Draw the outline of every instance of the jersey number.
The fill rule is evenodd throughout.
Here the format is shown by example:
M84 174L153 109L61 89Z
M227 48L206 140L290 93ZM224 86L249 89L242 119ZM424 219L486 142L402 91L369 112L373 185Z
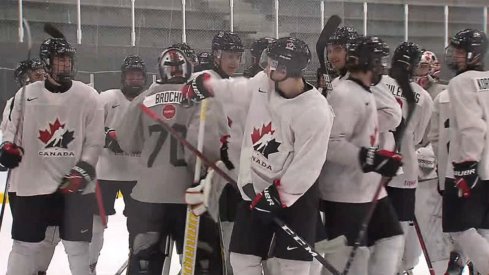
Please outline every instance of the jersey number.
M148 159L147 166L151 168L157 156L165 142L169 134L160 124L156 124L149 126L149 131L150 137L154 133L160 133L155 147L153 151L150 155ZM177 139L172 136L170 138L170 163L174 166L178 167L179 166L184 166L187 164L183 158L178 158L177 153L178 155L178 146L180 145ZM180 124L175 124L171 127L178 132L185 138L186 132L186 127ZM182 149L183 152L183 146Z

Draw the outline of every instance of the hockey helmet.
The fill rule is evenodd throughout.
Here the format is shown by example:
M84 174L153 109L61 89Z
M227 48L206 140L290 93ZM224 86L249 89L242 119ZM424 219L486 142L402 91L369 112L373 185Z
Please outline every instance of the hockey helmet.
M160 83L185 83L190 77L193 72L193 67L188 56L181 49L170 47L163 51L158 59L158 65L160 76Z
M414 72L420 61L422 53L418 45L412 42L402 42L395 50L392 58L392 62L391 67L399 67L408 73L409 78L413 77Z
M198 63L198 59L194 49L191 47L186 43L176 43L172 45L171 48L176 48L181 50L187 57L190 62L194 63Z
M485 33L475 29L467 29L460 31L450 38L450 43L446 50L446 57L447 65L452 69L458 71L466 69L482 69L483 65L483 60L486 53L488 49L488 39ZM463 49L465 52L466 61L465 68L459 68L453 57L453 49Z
M211 57L210 53L206 52L202 52L198 54L198 61L200 65L204 65L212 63L211 62L210 55Z
M29 62L27 61L20 61L14 71L14 75L16 82L18 85L19 86L23 86L24 84L28 84L26 83L27 77L27 73L29 69Z
M356 30L351 27L343 26L336 29L336 30L330 38L329 36L328 43L330 45L340 45L346 48L346 49L357 40L360 36Z
M347 54L347 59L346 66L349 71L370 71L379 69L381 72L383 67L382 59L385 55L385 49L384 42L380 38L373 36L374 37L369 36L365 37L359 37L349 48Z
M270 72L270 76L276 72L284 76L280 77L276 81L284 80L288 77L301 77L303 74L311 59L311 53L307 44L303 41L297 38L289 37L284 37L278 39L270 44L267 49L263 53L260 61L260 65L263 69L269 66ZM268 64L268 60L270 60L270 64Z
M136 55L128 55L124 60L121 66L121 78L122 90L125 95L129 97L136 97L144 88L146 84L147 79L146 68L144 61L140 57ZM127 79L127 75L129 71L140 71L143 75L143 79Z
M216 51L222 50L220 51L240 52L244 52L244 48L241 40L239 36L235 33L224 31L219 31L214 37L212 41L212 46L211 48L214 55Z
M46 72L56 81L60 83L65 83L70 81L74 78L76 70L75 69L75 56L76 50L66 39L62 38L49 38L42 43L40 47L40 59L43 65ZM53 59L57 56L65 56L70 57L71 61L71 68L59 68L54 71L53 64Z

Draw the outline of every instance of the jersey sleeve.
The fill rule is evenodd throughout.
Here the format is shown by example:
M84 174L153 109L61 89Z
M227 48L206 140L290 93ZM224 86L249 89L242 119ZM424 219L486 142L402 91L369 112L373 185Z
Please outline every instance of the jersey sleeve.
M451 161L455 162L474 161L480 161L484 147L487 131L482 107L479 102L477 89L471 79L467 77L459 76L459 78L454 78L449 85L448 89L451 105L451 109L454 114L455 126L453 132L460 142L457 146L460 146L454 155Z
M143 114L139 106L144 100L144 99L150 90L145 91L132 100L127 109L124 115L123 119L119 120L119 123L115 125L115 129L117 133L117 140L121 148L124 152L131 153L141 153L143 149L144 143L144 135L142 118Z
M106 92L102 92L99 96L99 100L101 105L103 109L104 115L104 125L106 125L107 119L109 115L109 105L111 97L108 91L104 91Z
M383 83L379 83L381 86L376 89L373 93L375 98L377 109L378 118L379 124L379 132L383 133L391 130L395 130L400 123L402 119L402 110L399 104L396 100L394 96Z
M428 140L431 142L433 150L434 153L436 158L438 159L438 147L440 132L440 99L440 94L438 94L434 100L433 105L432 113L430 122L430 126L428 130Z
M0 130L4 133L5 133L7 125L7 124L9 120L10 113L13 107L13 98L9 98L11 99L7 100L6 105L2 114L2 121L0 126Z
M92 99L90 103L87 103L87 111L85 121L85 135L80 159L91 164L95 166L104 144L104 123L103 108L99 99L99 95L94 89L90 88L93 94L91 95Z
M22 89L20 89L15 95L12 100L8 116L6 117L8 118L5 127L5 131L3 134L3 142L8 141L16 144L22 147L22 130L23 120L21 112L22 106L21 102L22 98Z
M352 143L350 141L356 127L355 123L359 118L359 114L355 108L348 108L351 106L352 102L336 95L333 95L327 99L333 107L335 114L333 126L331 132L329 143L329 148L327 156L327 160L341 165L350 166L355 166L359 165L359 161L358 157L360 148Z
M294 156L289 166L286 171L282 176L278 188L281 196L282 202L289 206L293 205L314 183L318 178L325 161L328 149L329 136L330 136L333 123L333 115L328 105L321 109L313 107L293 121L293 131L295 140L293 144L294 150Z
M215 98L207 98L207 108L205 122L204 142L203 153L211 162L215 162L221 159L220 153L221 153L222 139L229 135L229 128L227 124L227 117L225 114L221 104ZM197 148L198 142L198 135L200 122L200 105L197 105L192 111L187 127L187 133L186 138L193 146ZM194 153L189 150L185 150L185 159L190 170L193 171L195 164L196 157Z
M250 79L242 77L231 78L227 79L211 79L209 83L215 98L222 104L229 104L232 106L240 106L240 108L246 108L248 111L252 96L253 91L251 88L254 82L259 82L259 79L263 77L261 72L254 77Z
M431 117L433 108L433 102L431 98L427 92L425 91L421 91L424 98L422 103L420 107L420 114L419 112L420 117L414 131L414 144L417 145L422 141L426 131L430 122Z

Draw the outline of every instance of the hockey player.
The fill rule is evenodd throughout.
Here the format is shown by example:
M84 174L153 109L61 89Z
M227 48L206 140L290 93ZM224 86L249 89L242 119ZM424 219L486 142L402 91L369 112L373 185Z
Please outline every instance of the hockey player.
M310 60L311 55L307 44L297 38L285 37L277 40L268 47L266 54L268 64L263 72L250 79L217 80L204 74L196 78L185 92L187 100L196 101L212 95L218 100L237 107L246 107L247 114L241 151L240 174L238 184L243 200L239 205L231 242L231 263L235 274L262 274L262 260L267 257L274 232L276 241L272 253L278 259L280 268L279 274L308 274L312 257L270 223L274 215L282 219L307 241L311 243L315 240L317 205L317 186L315 182L325 159L333 116L324 97L312 86L303 80L303 73Z
M169 235L176 241L177 253L182 255L185 226L186 206L184 200L185 191L192 183L192 173L182 145L165 130L162 126L155 122L141 111L139 105L143 104L157 114L173 128L195 144L198 128L198 108L184 108L180 103L182 96L180 91L192 72L192 66L185 53L179 49L171 47L162 52L158 60L160 80L132 101L120 125L115 127L118 134L118 141L123 151L130 153L141 153L140 160L141 169L137 176L137 182L131 194L133 201L131 206L128 210L128 225L130 234L131 250L128 270L128 274L161 274L163 263L165 257L161 247L164 247L165 237ZM210 106L209 114L207 118L209 127L206 127L204 153L211 159L218 161L220 152L220 136L229 133L220 129L226 129L226 120L223 112ZM222 267L211 261L209 266L197 265L195 274L221 274ZM212 128L211 125L224 125L224 128ZM199 241L199 246L207 246Z
M327 58L333 69L337 72L338 76L332 80L332 84L333 88L338 84L338 81L348 78L347 74L346 63L347 52L350 45L351 45L359 38L359 34L353 28L344 26L337 29L332 36L328 39L327 50Z
M14 75L19 88L20 87L25 84L28 84L44 80L45 76L45 72L42 64L39 58L35 58L25 61L21 61L18 65L14 72Z
M125 58L121 67L121 88L108 90L100 94L100 100L104 108L105 124L105 147L102 151L96 168L100 189L102 196L106 215L111 215L115 214L114 204L119 191L122 193L124 201L125 207L123 214L127 217L127 210L130 206L132 200L130 194L135 184L139 171L139 154L135 154L123 152L118 143L117 138L117 134L114 128L123 117L131 101L142 92L145 87L147 78L146 73L146 67L143 60L138 56L130 55ZM96 265L103 245L104 237L104 226L99 215L94 216L93 238L90 247L90 264L91 272L95 273Z
M432 51L424 50L421 57L419 64L415 71L415 81L424 89L428 92L433 100L441 91L445 90L447 86L440 83L438 79L433 77L434 71L436 67L441 65L436 65L437 61L437 57Z
M398 101L402 108L403 114L403 123L398 127L405 127L400 147L400 152L403 157L403 173L393 178L389 183L386 189L395 209L405 235L405 246L403 259L400 271L408 271L413 269L417 264L421 252L414 228L413 224L415 207L415 195L418 179L418 163L415 146L421 142L428 125L432 112L433 102L427 91L414 82L409 83L414 93L415 101L416 106L407 125L405 125L409 109L409 104L404 95L401 87L393 77L393 71L400 71L412 80L414 72L418 66L422 52L416 44L409 42L403 42L396 49L393 56L390 75L383 77L383 81L389 88Z
M259 63L263 52L263 51L276 39L268 37L263 37L253 42L250 48L251 57L252 57L251 61L252 63L249 67L244 70L243 75L244 76L250 78L254 76L259 72L263 70Z
M0 150L0 163L6 167L18 169L16 177L16 187L17 195L13 217L12 236L14 240L8 263L7 274L30 275L37 273L36 259L42 248L41 242L45 237L47 225L59 225L61 238L69 259L71 274L84 275L89 274L89 243L91 236L93 219L95 166L103 143L103 112L98 102L98 93L87 85L73 79L75 68L74 58L75 50L64 38L50 38L42 43L40 49L40 58L46 70L47 79L27 86L23 96L21 89L15 96L11 114Z
M458 74L449 81L448 92L451 107L450 118L450 147L448 160L452 163L454 180L447 177L445 181L445 189L443 193L443 230L450 233L454 240L462 249L465 255L470 258L476 270L481 274L489 274L489 222L487 214L489 203L487 196L489 185L489 162L487 131L489 124L486 114L489 110L489 98L487 92L489 88L489 72L484 71L483 60L488 48L488 40L485 33L474 29L464 29L451 37L446 56L448 66Z
M195 50L186 43L176 43L172 45L171 46L171 47L179 49L183 51L188 58L191 63L194 67L199 64L198 56L196 55Z
M381 60L383 56L383 44L377 38L363 37L349 47L346 67L349 72L349 78L343 81L328 95L328 99L335 113L335 118L329 144L327 159L319 178L320 195L322 200L321 207L326 215L326 229L328 237L332 239L342 235L346 236L348 243L345 248L326 254L326 258L339 270L343 270L366 214L371 205L371 201L382 176L393 177L401 165L401 156L391 151L377 148L378 142L378 123L375 99L370 89L372 83L376 83L380 80L383 69ZM402 249L402 231L391 203L383 189L368 227L366 238L359 248L349 274L395 274L397 266L397 258ZM370 256L369 247L374 251Z

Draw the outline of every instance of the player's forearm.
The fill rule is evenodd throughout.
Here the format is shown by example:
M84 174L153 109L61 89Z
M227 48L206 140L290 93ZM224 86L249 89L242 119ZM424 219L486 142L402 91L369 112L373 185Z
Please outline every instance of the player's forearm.
M84 161L95 167L97 163L98 159L99 156L103 147L100 145L94 145L92 146L85 146L83 149L82 154L80 158L81 161Z

